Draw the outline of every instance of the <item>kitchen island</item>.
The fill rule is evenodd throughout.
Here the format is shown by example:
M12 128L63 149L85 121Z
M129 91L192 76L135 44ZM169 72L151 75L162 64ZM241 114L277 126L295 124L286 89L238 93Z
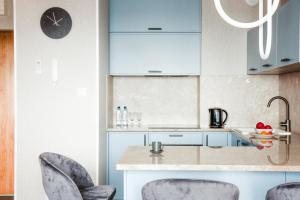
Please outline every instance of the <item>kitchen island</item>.
M300 145L296 143L300 138L296 135L291 138L291 145L285 141L276 139L264 141L261 142L267 144L272 142L272 145L266 145L266 147L259 146L237 147L226 147L178 146L166 146L163 153L158 155L149 153L150 147L135 146L129 147L121 159L117 164L117 170L124 171L124 200L141 200L141 188L148 182L159 179L172 178L206 179L223 181L233 183L239 187L241 200L261 200L265 199L266 192L271 188L279 184L287 182L300 181ZM249 140L256 144L258 143L257 139L253 140L250 136L247 136Z

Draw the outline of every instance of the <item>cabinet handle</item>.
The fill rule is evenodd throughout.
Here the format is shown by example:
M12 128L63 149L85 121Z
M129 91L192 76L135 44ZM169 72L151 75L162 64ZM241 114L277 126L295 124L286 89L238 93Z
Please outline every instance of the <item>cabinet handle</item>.
M261 66L265 67L271 67L273 65L269 64L265 64Z
M242 141L241 146L249 146L248 143L243 142Z
M149 27L148 30L151 31L161 31L162 29L163 28L153 27Z
M148 145L146 143L146 135L144 133L144 146Z
M206 146L208 146L208 135L206 135Z
M255 68L251 68L248 70L253 71L257 71L257 69Z
M281 62L288 62L292 60L293 59L287 58L283 58L282 57Z
M173 134L168 136L171 137L183 137L182 133L181 135Z
M160 70L149 70L148 73L162 73L162 71Z

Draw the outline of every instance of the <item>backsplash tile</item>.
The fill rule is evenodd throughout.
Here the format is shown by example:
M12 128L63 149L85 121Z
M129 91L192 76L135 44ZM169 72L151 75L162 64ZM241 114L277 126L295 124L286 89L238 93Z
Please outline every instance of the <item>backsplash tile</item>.
M115 123L115 114L117 106L128 106L129 112L142 112L142 125L180 125L197 126L199 123L199 117L198 113L199 107L198 93L199 89L199 81L198 77L113 77L113 119Z
M279 94L284 97L289 101L290 105L290 109L291 127L293 133L300 134L300 122L299 118L300 108L300 72L296 72L294 73L284 74L279 76ZM280 104L280 121L284 121L286 117L285 114L285 104L281 103Z
M220 107L224 109L229 113L229 117L227 123L226 123L228 127L253 127L258 121L262 121L276 127L278 126L279 110L277 101L276 103L275 101L271 108L267 108L268 100L272 97L278 95L278 76L252 76L243 75L239 76L201 76L200 83L201 86L200 91L200 123L201 127L208 127L209 123L209 118L208 109L212 107Z
M270 124L274 127L278 127L279 121L279 103L275 101L269 109L266 105L269 99L274 96L279 95L279 80L278 76L265 76L230 75L226 76L211 76L191 77L113 77L112 97L113 101L113 120L115 123L115 115L116 107L127 105L130 111L143 113L143 125L183 125L196 126L200 124L201 127L208 127L209 121L208 108L213 107L220 107L228 111L229 117L227 124L228 127L254 127L257 121L263 121Z

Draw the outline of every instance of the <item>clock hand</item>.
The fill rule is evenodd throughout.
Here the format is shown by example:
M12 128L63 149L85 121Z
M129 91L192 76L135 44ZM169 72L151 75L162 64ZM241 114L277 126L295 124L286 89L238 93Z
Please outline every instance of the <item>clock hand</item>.
M59 24L58 23L63 20L63 18L62 18L57 21L56 22L56 23L59 27L61 25Z
M56 20L54 12L52 12L53 16L53 18L55 21L56 23Z
M64 19L62 18L58 20L57 23L61 21L62 20Z
M55 22L52 18L47 15L46 16L47 18L51 20L51 21L55 23Z
M58 26L55 16L54 11L53 13L52 11L54 22L55 20L54 25Z

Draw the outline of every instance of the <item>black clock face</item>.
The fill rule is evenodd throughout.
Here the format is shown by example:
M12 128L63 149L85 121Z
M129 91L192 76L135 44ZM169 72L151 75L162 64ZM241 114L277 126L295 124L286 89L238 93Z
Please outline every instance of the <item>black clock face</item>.
M72 25L72 21L71 17L67 11L61 8L57 7L53 7L45 11L42 16L41 19L40 23L42 31L49 37L55 39L60 39L64 37L71 31Z

